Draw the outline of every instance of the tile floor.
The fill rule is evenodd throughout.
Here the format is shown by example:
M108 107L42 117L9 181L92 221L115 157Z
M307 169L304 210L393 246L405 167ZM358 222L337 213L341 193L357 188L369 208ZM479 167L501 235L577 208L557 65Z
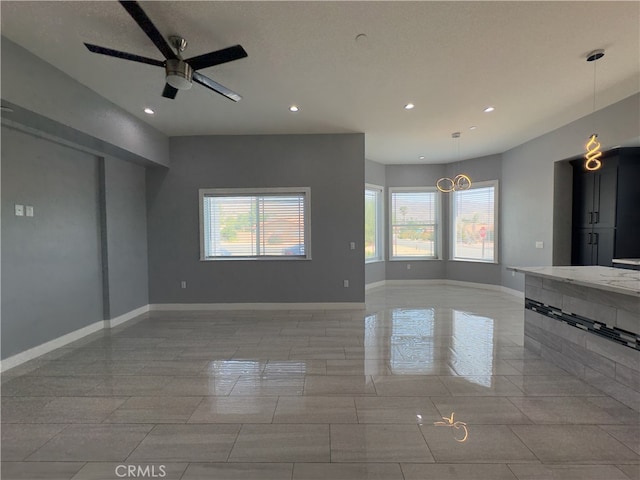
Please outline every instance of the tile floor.
M99 333L2 375L2 479L113 480L120 478L283 480L466 480L640 480L640 425L638 413L523 348L523 301L503 293L451 286L378 288L367 293L366 311L323 311L156 313L107 333Z

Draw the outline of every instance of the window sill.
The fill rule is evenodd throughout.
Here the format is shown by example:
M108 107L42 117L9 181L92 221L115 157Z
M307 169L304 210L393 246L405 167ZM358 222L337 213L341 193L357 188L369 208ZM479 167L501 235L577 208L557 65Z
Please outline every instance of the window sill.
M380 263L384 263L386 261L383 259L374 259L370 260L365 260L365 265L372 264Z
M442 261L442 259L441 258L419 257L396 257L388 259L391 262L405 262L426 261Z
M309 261L313 259L311 257L289 256L278 256L274 257L230 257L208 258L201 258L200 261L203 262L216 262L220 261L224 262L241 261Z
M499 265L499 262L492 261L486 260L466 259L460 258L453 258L448 261L464 263L475 263L491 265Z

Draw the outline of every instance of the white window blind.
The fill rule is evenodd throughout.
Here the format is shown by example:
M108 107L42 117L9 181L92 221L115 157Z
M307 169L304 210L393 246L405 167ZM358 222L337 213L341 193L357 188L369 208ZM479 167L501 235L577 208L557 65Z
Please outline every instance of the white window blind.
M452 192L453 254L453 259L470 260L492 262L496 261L496 232L495 228L496 220L496 184L473 187L468 190Z
M258 193L246 193L222 192L214 190L201 191L202 213L202 259L217 259L277 257L309 258L308 237L308 191L281 191L282 189L272 189L275 191L262 191Z
M391 258L413 258L417 257L430 258L437 258L437 244L438 208L437 195L435 191L397 191L391 190Z
M382 188L370 186L365 189L365 261L377 261L383 259L382 233L383 224L382 219Z

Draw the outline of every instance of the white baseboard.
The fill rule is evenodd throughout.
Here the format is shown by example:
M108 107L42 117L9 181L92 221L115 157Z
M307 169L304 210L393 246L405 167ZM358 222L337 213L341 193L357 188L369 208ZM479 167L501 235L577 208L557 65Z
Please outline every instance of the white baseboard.
M104 321L100 321L69 333L57 338L7 358L1 361L0 371L4 372L9 369L36 358L87 336L104 328Z
M487 284L482 283L470 282L451 280L446 280L444 284L450 285L454 285L464 287L483 289L501 292L502 293L506 293L515 296L519 298L524 298L524 293L501 285Z
M503 293L509 294L522 299L524 298L524 293L520 291L499 285L443 279L419 279L415 280L385 280L366 285L365 290L387 286L417 286L440 285L448 285L482 289L496 291Z
M152 304L148 307L150 311L204 311L229 310L356 310L365 309L365 302L333 302L331 303L210 303L174 304Z
M42 344L12 356L0 361L0 372L3 372L26 362L37 358L54 350L65 346L69 344L101 330L113 328L141 315L149 311L149 305L145 305L115 318L96 322L92 324L71 332Z
M506 287L502 286L501 288L503 292L521 299L524 299L524 292Z
M381 281L375 282L368 284L365 285L365 291L367 291L376 288L384 287L385 285L385 281L383 280Z
M151 306L147 305L138 308L117 317L104 321L105 325L105 328L114 328L135 318L145 313L149 312Z
M414 280L388 280L384 281L385 286L416 286L439 285L445 285L448 280L440 279L416 279Z

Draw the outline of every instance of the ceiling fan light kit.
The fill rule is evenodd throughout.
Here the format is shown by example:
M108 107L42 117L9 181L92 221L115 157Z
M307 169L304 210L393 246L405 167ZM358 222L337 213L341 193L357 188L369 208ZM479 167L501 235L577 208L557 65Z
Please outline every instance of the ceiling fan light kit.
M180 59L168 59L165 66L166 74L166 82L173 87L179 90L186 90L191 88L193 71L189 64Z
M136 1L125 1L121 0L120 3L163 55L166 59L162 61L91 44L84 43L88 50L94 53L157 66L165 68L165 86L161 96L171 99L175 98L179 90L187 90L191 88L193 81L235 102L239 101L243 97L195 70L202 69L247 57L248 55L241 45L237 45L187 59L182 59L181 54L187 47L188 43L183 37L172 35L168 37L169 42L165 39ZM176 50L175 54L172 47Z

